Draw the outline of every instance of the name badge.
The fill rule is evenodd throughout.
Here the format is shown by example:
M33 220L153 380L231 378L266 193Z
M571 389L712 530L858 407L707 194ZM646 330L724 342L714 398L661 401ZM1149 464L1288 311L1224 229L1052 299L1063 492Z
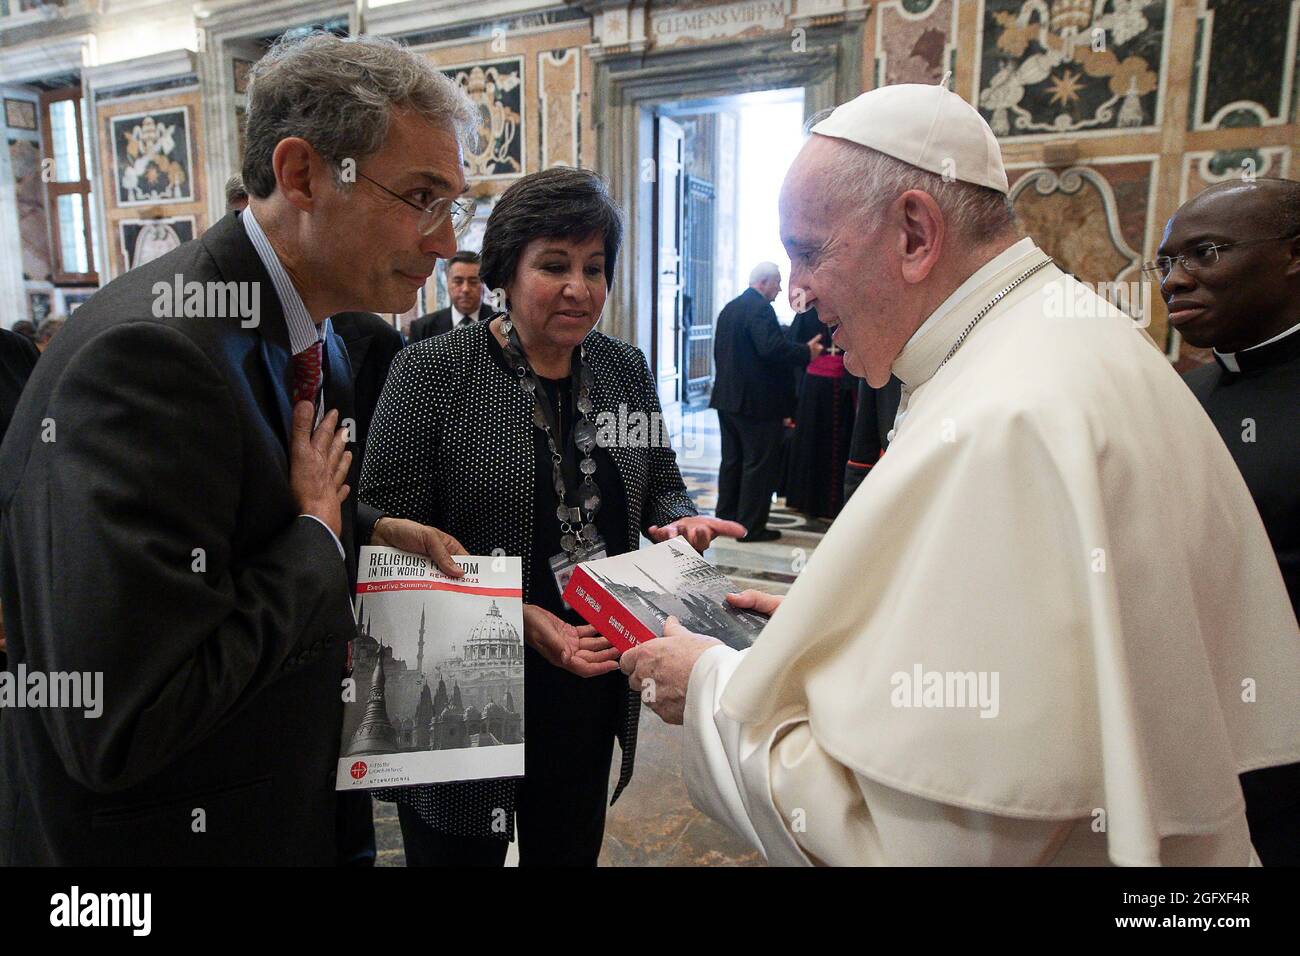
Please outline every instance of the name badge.
M579 564L606 557L605 543L598 537L595 542L587 548L576 551L571 555L567 552L562 551L552 556L549 560L550 569L555 579L558 592L562 599L574 569ZM565 601L565 607L569 606Z

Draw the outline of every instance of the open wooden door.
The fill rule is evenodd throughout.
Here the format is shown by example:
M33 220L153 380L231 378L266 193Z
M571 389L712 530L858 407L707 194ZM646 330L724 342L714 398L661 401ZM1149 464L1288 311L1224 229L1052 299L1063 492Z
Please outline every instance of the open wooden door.
M683 258L682 251L682 220L685 136L681 126L669 117L656 117L656 265L655 270L656 282L653 362L656 374L660 401L665 407L680 402L682 395L681 371Z

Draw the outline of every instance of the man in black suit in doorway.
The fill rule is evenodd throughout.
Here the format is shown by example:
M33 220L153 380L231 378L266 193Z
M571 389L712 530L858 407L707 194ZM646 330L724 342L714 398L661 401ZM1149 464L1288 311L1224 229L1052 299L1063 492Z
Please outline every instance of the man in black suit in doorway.
M424 60L386 40L316 34L278 44L254 67L243 170L250 206L221 220L202 237L111 282L76 312L35 368L0 452L0 586L11 667L83 678L98 704L12 709L0 723L0 865L335 864L335 786L347 644L356 633L351 604L358 545L368 542L427 553L449 574L460 545L434 528L384 516L355 502L358 455L346 447L356 407L348 358L326 316L350 310L406 311L440 256L450 255L473 210L456 198L465 190L461 146L478 120L468 99Z
M448 332L455 328L488 320L497 313L482 299L482 285L479 276L479 254L463 250L457 252L447 263L447 282L451 305L414 320L411 324L408 337L411 343Z
M722 443L716 517L739 522L748 532L741 542L770 541L780 538L780 532L766 528L772 497L779 481L783 419L793 413L795 400L791 366L805 365L823 352L820 333L807 343L793 342L784 334L771 303L782 288L778 266L764 261L752 269L749 287L724 307L716 324L714 350L716 373L710 406L718 411Z

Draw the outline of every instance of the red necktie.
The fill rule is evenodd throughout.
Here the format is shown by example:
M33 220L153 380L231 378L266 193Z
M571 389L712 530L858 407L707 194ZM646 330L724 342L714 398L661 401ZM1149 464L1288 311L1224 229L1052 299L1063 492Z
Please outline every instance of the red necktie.
M301 401L307 401L315 405L322 378L322 341L317 341L311 346L292 356L293 372L293 388L292 400L295 405Z

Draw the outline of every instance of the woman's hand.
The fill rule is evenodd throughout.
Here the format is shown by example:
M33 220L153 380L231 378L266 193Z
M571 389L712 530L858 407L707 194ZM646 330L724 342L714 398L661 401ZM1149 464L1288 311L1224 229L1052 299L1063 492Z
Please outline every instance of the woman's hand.
M664 527L652 526L648 529L647 536L656 543L680 536L685 537L688 543L697 551L702 553L710 544L715 537L722 536L737 538L744 537L747 532L745 527L736 522L705 516L694 516L680 519Z
M603 638L590 626L574 627L543 608L530 604L523 604L524 640L542 655L549 663L582 677L592 677L618 670L619 651Z
M770 594L753 589L748 589L739 593L730 593L725 596L730 605L739 609L750 610L769 617L775 612L785 597Z

